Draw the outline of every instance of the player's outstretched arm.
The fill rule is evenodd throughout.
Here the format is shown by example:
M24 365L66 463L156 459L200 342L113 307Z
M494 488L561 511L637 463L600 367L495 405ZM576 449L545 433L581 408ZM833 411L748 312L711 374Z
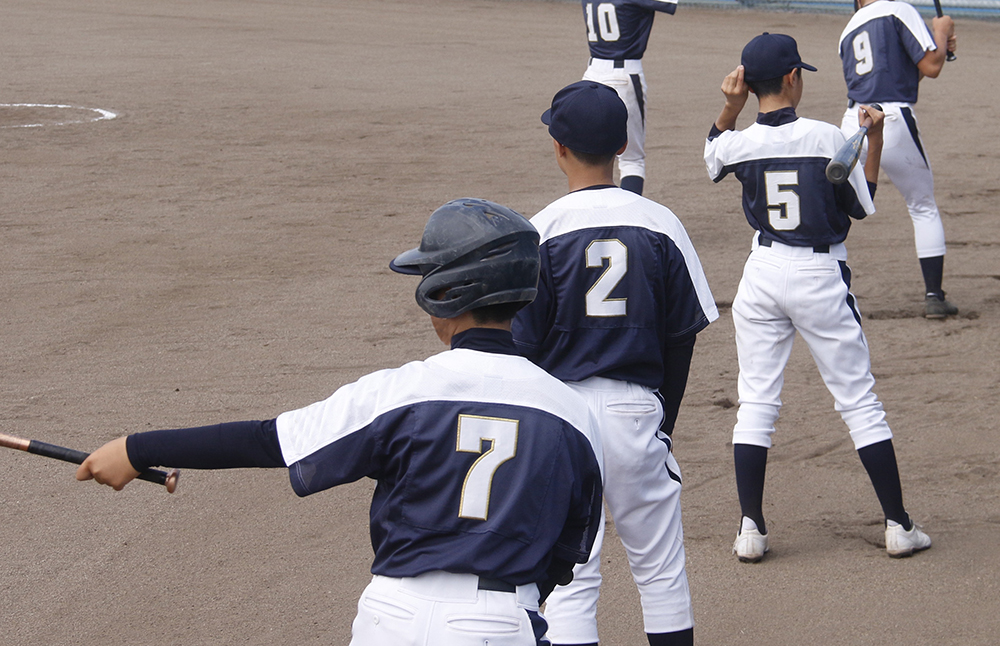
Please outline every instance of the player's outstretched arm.
M954 53L957 42L954 31L954 23L950 16L945 15L940 17L936 17L932 20L931 29L937 49L927 52L917 65L921 74L926 77L935 78L939 75L943 68L948 50Z
M734 130L738 116L744 107L749 95L749 87L744 80L744 67L740 65L724 78L721 89L726 99L725 105L715 123L716 127L721 131Z
M867 117L871 119L872 123L869 127L866 135L868 142L868 150L864 168L867 181L872 184L877 184L883 140L884 113L878 109L868 105L860 105L859 110L859 125Z
M99 483L110 486L118 492L141 473L134 469L128 457L125 437L121 437L107 443L89 455L79 467L76 474L76 479L81 481L93 479Z

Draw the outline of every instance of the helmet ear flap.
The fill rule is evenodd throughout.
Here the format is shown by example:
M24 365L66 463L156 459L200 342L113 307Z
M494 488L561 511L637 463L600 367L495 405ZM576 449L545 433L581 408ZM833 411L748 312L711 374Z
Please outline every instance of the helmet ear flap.
M451 318L473 309L501 303L530 302L535 297L540 262L538 249L539 235L527 219L511 209L486 200L465 198L447 203L433 213L426 226L420 247L403 253L390 263L390 268L401 273L419 273L424 276L415 293L417 304L428 313L439 318Z

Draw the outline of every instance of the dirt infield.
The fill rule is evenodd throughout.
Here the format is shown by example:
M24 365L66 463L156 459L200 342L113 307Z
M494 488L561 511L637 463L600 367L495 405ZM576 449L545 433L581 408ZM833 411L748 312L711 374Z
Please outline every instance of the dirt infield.
M566 191L540 116L556 89L581 77L588 53L576 3L478 0L246 1L7 0L0 25L0 177L3 293L0 431L90 450L125 432L275 416L325 397L343 382L443 350L412 297L415 281L390 273L387 260L415 243L430 211L452 197L485 196L530 215ZM737 368L730 307L750 241L734 178L714 186L701 163L702 141L721 105L720 79L736 65L743 43L762 31L791 33L819 72L807 75L801 114L838 123L846 100L835 46L846 16L719 11L682 7L674 18L658 17L645 63L650 87L647 196L670 206L686 222L723 315L701 336L674 440L685 478L685 530L699 644L996 644L1000 634L1000 493L997 421L1000 417L1000 158L995 52L1000 24L959 20L959 59L922 87L918 111L949 239L944 285L962 316L942 322L926 321L910 223L898 192L884 181L876 201L880 213L855 226L847 244L880 395L894 429L907 506L936 542L930 551L899 562L884 556L878 505L844 427L802 343L793 353L765 497L773 551L761 565L741 565L729 553L739 516L728 441L735 418ZM372 555L367 533L368 481L298 500L281 471L185 472L176 495L139 481L122 493L73 479L73 466L5 450L0 455L0 642L6 645L345 644ZM621 547L609 540L600 615L603 644L643 645L638 602ZM96 109L116 116L92 121Z

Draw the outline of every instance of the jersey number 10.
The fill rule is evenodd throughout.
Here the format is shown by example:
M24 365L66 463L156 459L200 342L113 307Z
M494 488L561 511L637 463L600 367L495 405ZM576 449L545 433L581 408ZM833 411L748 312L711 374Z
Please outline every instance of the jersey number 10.
M620 40L620 31L615 6L610 3L599 3L595 8L594 3L586 3L585 9L588 38L588 42L597 42L601 40L605 42L614 42Z

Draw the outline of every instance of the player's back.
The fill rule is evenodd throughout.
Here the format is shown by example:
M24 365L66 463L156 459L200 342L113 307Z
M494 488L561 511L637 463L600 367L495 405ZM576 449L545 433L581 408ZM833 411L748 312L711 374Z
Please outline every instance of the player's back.
M918 96L920 74L917 64L923 57L927 49L934 49L934 40L926 24L913 6L901 1L872 3L858 10L846 26L840 37L839 48L849 98L857 103L888 102L916 103Z
M458 348L393 370L378 371L338 390L330 399L278 417L279 430L295 490L302 495L368 476L378 481L371 508L371 532L375 556L372 573L403 578L435 570L477 574L519 585L541 580L551 551L558 543L565 559L573 561L585 556L593 537L588 529L600 514L600 444L585 404L566 386L520 356ZM576 520L575 530L565 533L567 519Z
M514 324L514 338L525 355L563 381L581 381L594 375L638 383L656 389L662 384L662 358L665 346L693 336L719 316L698 257L682 224L668 208L617 187L602 187L569 193L531 219L541 235L542 268L537 299L518 314Z
M674 13L676 9L676 0L608 0L601 2L582 0L590 52L592 57L606 59L641 59L646 49L656 12Z
M748 222L766 237L793 246L813 246L839 243L845 239L850 227L850 218L860 219L875 211L862 173L857 167L847 182L835 186L825 176L826 166L846 140L839 128L824 122L798 117L790 107L759 116L758 121L744 130L717 133L706 142L705 157L710 177L717 182L732 172L743 185L743 206Z

